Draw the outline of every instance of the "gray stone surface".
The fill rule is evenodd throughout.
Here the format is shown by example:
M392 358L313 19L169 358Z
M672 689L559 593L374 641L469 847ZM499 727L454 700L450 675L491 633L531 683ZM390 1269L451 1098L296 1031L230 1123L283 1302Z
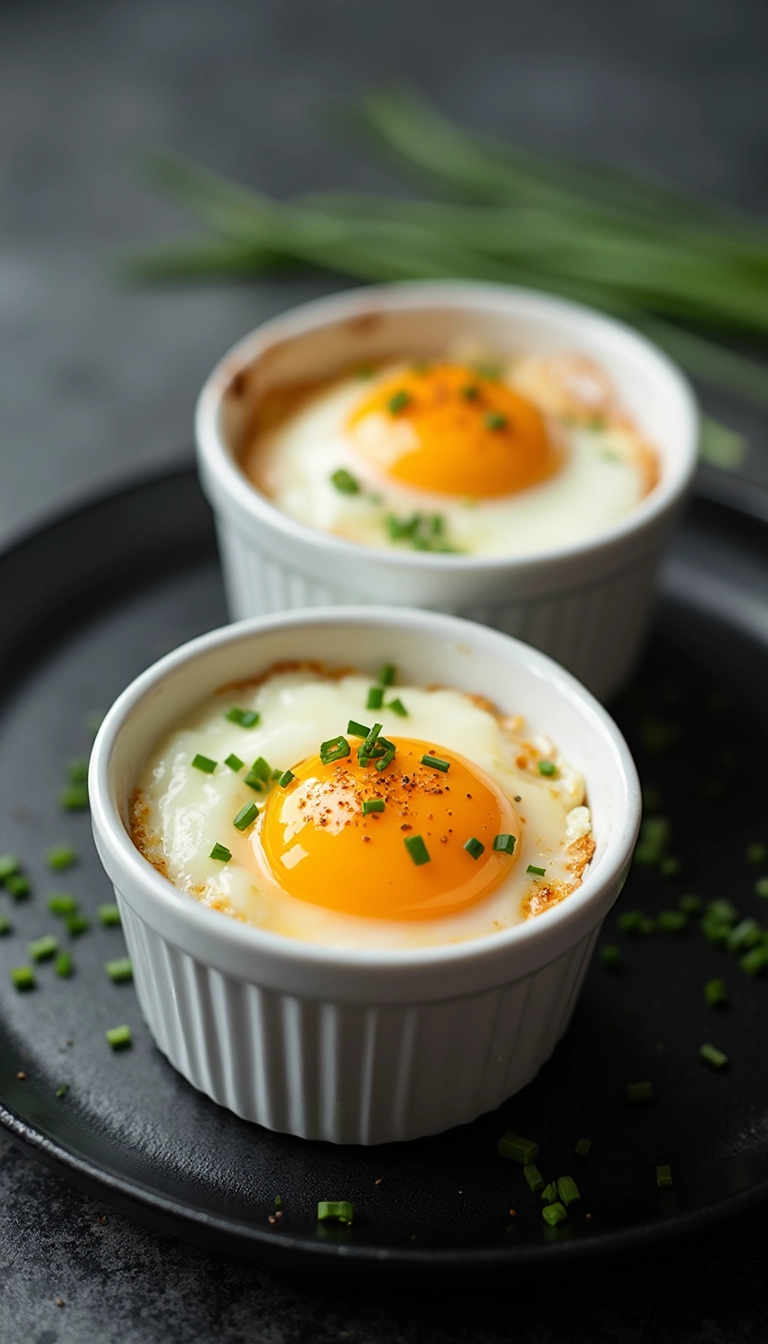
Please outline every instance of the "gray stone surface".
M651 0L632 6L609 0L476 0L469 6L446 0L258 0L147 0L0 4L0 409L0 534L7 534L122 473L169 461L189 445L194 393L224 347L273 311L334 287L332 278L296 276L259 284L156 290L119 288L109 276L109 251L122 243L156 239L186 225L135 181L135 159L145 146L167 145L275 194L326 186L382 187L385 175L322 137L322 116L328 101L394 76L409 76L466 122L527 141L625 161L746 205L768 209L765 157L768 9L762 0ZM231 1264L153 1233L97 1206L0 1140L0 1340L5 1344L156 1343L189 1341L402 1344L522 1340L736 1344L767 1339L763 1218L759 1211L697 1239L616 1262L564 1271L554 1281L539 1274L468 1289L428 1284L402 1291L377 1285L304 1283L270 1271ZM722 406L756 441L746 474L768 483L764 425L739 408Z

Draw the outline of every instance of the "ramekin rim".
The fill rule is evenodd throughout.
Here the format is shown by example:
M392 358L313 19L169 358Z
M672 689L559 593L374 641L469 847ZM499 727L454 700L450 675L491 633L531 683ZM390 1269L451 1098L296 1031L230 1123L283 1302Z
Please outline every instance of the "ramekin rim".
M603 552L650 528L684 498L690 486L697 462L699 409L694 390L683 372L654 342L624 322L581 303L539 290L489 281L427 279L366 285L306 301L268 319L239 339L218 361L199 393L194 418L197 452L205 486L206 468L233 506L249 515L254 523L270 526L291 542L315 547L339 558L340 564L364 553L368 564L420 572L470 573L533 572L554 563L566 563ZM388 298L430 297L435 306L456 304L472 292L489 299L532 305L556 316L558 311L606 332L610 339L627 344L655 364L660 375L672 387L682 409L686 424L685 451L677 471L666 482L662 481L629 512L591 538L523 556L477 556L436 553L367 546L313 528L287 515L256 489L236 463L218 431L218 409L237 370L251 361L256 346L286 337L368 313L378 300L386 307Z
M152 664L126 687L105 716L94 743L88 775L93 831L109 851L115 866L187 927L192 926L222 947L232 947L240 956L244 945L254 955L268 955L277 963L345 970L411 971L496 958L505 952L554 937L567 923L578 924L573 943L583 936L586 912L627 870L637 833L641 812L640 787L635 764L622 733L602 705L572 675L545 654L504 633L458 617L411 608L360 605L310 608L258 617L219 627L183 644ZM280 629L335 623L411 626L423 635L426 626L466 642L473 638L500 648L512 646L516 655L547 673L555 691L592 718L612 751L627 803L625 815L595 870L589 871L578 889L551 910L511 928L458 943L436 944L423 948L349 948L296 939L248 925L200 904L160 874L135 846L124 825L109 785L109 768L118 734L165 676L215 648ZM591 929L598 920L586 921Z

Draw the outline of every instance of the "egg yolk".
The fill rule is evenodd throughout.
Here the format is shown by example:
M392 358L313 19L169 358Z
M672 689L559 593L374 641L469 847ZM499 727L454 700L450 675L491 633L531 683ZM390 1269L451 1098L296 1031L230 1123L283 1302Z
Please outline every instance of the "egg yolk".
M510 495L539 483L556 471L561 459L538 409L503 381L480 375L469 366L441 363L408 369L377 384L373 393L353 410L347 424L355 450L391 479L426 491L465 498L486 499Z
M381 773L371 764L359 765L354 745L350 756L327 766L315 755L293 768L295 777L286 790L274 789L252 841L256 852L260 848L277 883L292 896L339 912L382 919L428 919L453 915L485 898L508 874L518 851L522 824L512 804L492 778L468 760L428 742L392 738L397 755ZM416 865L405 841L421 836L430 860ZM492 848L498 834L515 836L513 855ZM426 753L450 762L446 773L420 763ZM471 837L485 847L477 859L463 847ZM384 803L383 810L362 812L366 799Z

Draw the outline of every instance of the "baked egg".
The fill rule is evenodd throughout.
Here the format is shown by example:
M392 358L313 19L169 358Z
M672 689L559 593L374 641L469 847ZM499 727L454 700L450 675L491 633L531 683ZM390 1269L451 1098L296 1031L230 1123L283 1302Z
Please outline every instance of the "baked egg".
M657 456L619 404L605 372L583 355L528 355L493 363L446 357L429 362L395 362L353 371L313 387L279 388L257 405L241 464L252 482L282 511L306 525L366 545L481 556L529 555L594 536L635 507L657 482Z
M300 664L276 667L257 680L220 689L184 717L150 754L132 799L131 834L138 849L173 885L205 904L243 922L293 938L338 946L404 948L456 942L491 934L543 913L578 887L594 850L583 779L546 736L530 731L520 717L500 715L489 702L451 688L395 685L395 668L385 667L376 679L354 672Z

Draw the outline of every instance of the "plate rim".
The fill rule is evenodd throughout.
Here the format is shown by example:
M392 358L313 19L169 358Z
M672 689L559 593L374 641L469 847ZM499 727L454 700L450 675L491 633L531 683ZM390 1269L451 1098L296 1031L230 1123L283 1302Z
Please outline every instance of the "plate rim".
M404 1272L485 1271L620 1252L695 1231L768 1200L768 1178L697 1209L678 1211L667 1219L643 1222L627 1227L561 1240L474 1247L424 1247L417 1243L389 1246L313 1241L307 1237L216 1214L142 1184L88 1158L21 1117L0 1098L0 1127L29 1155L97 1200L101 1199L156 1230L205 1246L215 1236L219 1252L294 1269L318 1270L325 1268ZM155 470L130 471L104 488L93 490L80 502L60 507L0 539L0 569L21 550L39 543L60 529L75 526L87 515L96 514L133 494L173 485L189 487L197 483L194 463L187 454ZM708 472L693 495L724 515L748 517L768 531L768 489L742 480Z

